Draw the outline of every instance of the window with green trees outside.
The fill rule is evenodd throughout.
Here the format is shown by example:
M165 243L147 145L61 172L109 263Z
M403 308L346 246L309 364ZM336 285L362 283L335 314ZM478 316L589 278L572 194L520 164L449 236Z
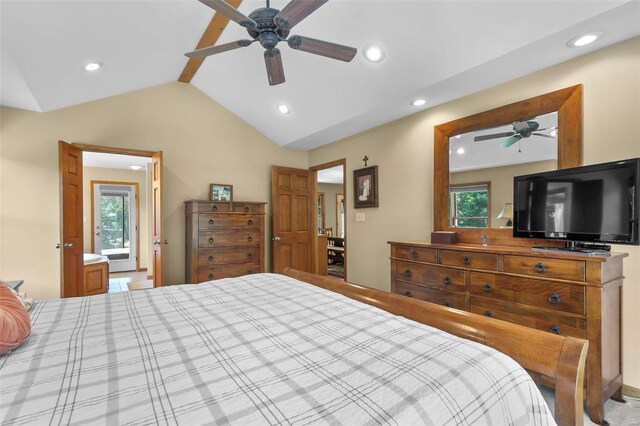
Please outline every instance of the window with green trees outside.
M489 227L489 211L490 189L489 183L484 183L480 184L473 184L451 185L449 193L449 207L450 226L464 228L482 228Z

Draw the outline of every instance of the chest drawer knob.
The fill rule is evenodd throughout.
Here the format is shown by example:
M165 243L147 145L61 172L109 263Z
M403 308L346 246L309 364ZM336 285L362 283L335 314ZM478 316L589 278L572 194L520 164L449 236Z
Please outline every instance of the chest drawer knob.
M491 283L488 283L483 286L484 293L490 293L493 289L493 287Z
M214 274L213 273L209 273L208 276L209 279L213 279L214 278Z
M214 259L214 257L210 255L209 257L208 255L208 261L213 261Z
M485 310L484 316L492 318L494 317L493 312L489 310L487 310L486 312Z
M445 276L443 279L443 283L446 285L450 285L452 282L451 278L449 276Z
M414 249L412 249L410 253L410 257L415 259L416 258L418 257L418 252Z
M553 293L550 297L549 295L548 301L552 304L558 304L560 301L560 297L557 293Z
M540 262L536 264L533 269L534 269L535 272L540 273L544 273L546 268L545 269L545 265L542 263Z
M445 300L443 303L443 305L447 307L451 307L452 306L452 302L448 300Z
M467 256L464 256L463 258L463 262L465 265L469 265L471 262L471 258Z
M409 291L407 291L403 293L405 295L403 296L412 297L412 293Z
M550 334L551 333L552 333L560 335L561 333L560 329L556 324L549 329Z
M250 236L246 239L251 242L253 240L252 236Z
M217 205L213 205L212 210L213 211L217 211L218 208Z
M244 209L245 214L246 212L250 212L248 211L250 210L248 206L245 206Z
M412 271L408 269L404 271L403 274L404 277L408 278L412 277Z
M209 243L213 243L214 242L214 238L212 237L211 236L208 240Z
M252 225L253 223L253 222L250 218L247 222L248 225Z
M247 253L247 258L251 259L252 257L252 253Z
M212 219L211 219L207 222L212 225L213 223L214 225L214 220Z

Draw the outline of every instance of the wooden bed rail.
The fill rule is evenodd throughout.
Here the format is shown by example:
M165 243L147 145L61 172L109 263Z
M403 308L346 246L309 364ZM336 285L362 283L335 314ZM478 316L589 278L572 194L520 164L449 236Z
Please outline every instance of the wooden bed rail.
M538 330L410 298L403 296L339 281L335 279L286 268L282 274L343 295L352 299L377 307L386 311L442 330L455 335L487 345L511 357L523 367L531 372L555 378L555 408L554 416L558 425L583 425L583 384L588 343L586 340L561 336Z

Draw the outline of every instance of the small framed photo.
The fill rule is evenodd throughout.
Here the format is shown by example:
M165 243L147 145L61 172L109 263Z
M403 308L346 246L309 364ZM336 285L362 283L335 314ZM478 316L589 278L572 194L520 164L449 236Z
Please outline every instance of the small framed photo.
M227 184L210 184L210 198L212 201L233 202L233 185Z
M378 166L372 166L360 169L354 171L354 208L363 208L378 207L379 202L378 195Z

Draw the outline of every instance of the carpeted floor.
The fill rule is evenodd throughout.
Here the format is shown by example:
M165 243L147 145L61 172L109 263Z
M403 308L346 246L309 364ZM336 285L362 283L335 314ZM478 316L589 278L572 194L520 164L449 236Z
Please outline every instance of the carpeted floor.
M640 400L627 397L625 397L626 403L619 403L610 399L610 400L605 403L605 420L612 426L640 426ZM551 411L553 414L554 400L554 390L545 387L541 387L541 392ZM584 425L587 426L598 425L591 421L585 412L585 418Z

